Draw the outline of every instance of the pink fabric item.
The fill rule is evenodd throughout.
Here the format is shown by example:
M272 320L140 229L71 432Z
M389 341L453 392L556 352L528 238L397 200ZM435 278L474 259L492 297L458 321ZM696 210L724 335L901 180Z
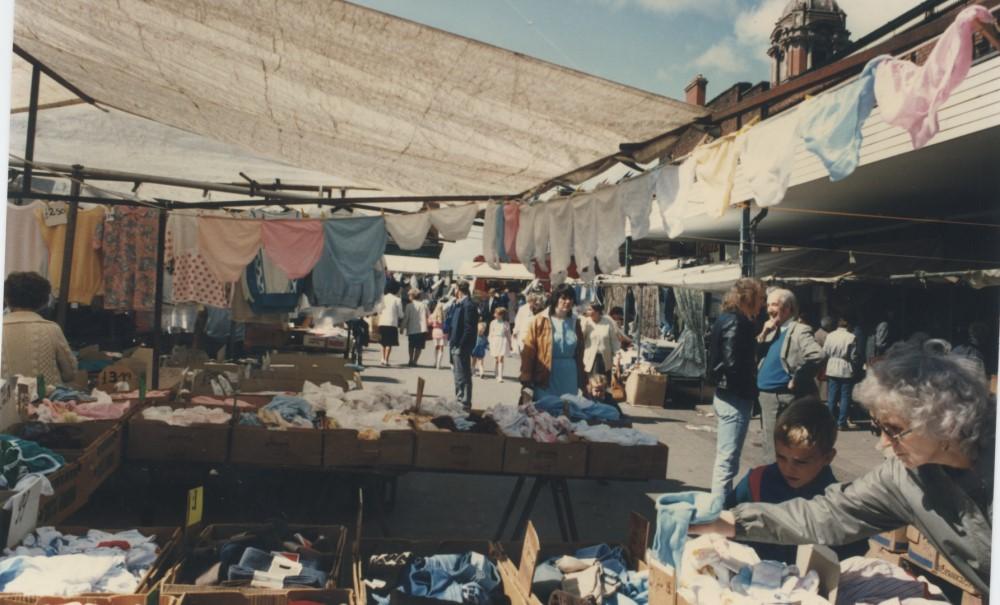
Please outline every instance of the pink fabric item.
M200 254L205 260L211 272L222 282L231 283L237 280L260 249L261 243L261 220L247 220L203 216L198 218L198 245Z
M196 396L191 399L191 404L211 407L232 407L232 399L223 399L205 395L201 396ZM237 399L237 409L253 409L257 407L245 401Z
M262 225L262 240L264 249L271 261L288 275L288 279L299 279L309 274L318 261L323 251L324 236L323 222L319 220L269 220Z
M883 120L909 131L914 148L920 148L936 135L939 129L937 113L953 91L967 76L972 60L972 35L977 23L992 24L995 20L988 9L979 5L967 7L960 12L953 23L945 30L922 66L918 66L912 62L895 59L885 61L876 68L874 92Z
M128 401L123 403L113 403L109 404L103 403L83 403L77 405L75 411L80 416L94 420L119 419L129 410L131 404Z
M520 204L516 203L509 203L503 206L505 226L503 245L510 262L519 262L516 252L516 242L519 226Z

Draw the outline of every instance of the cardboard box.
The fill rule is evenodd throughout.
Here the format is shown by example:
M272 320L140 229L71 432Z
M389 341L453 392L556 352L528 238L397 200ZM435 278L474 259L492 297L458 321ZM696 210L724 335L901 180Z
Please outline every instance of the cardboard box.
M451 470L488 473L501 472L503 467L505 438L500 435L489 435L483 434L415 430L416 443L414 466L424 469Z
M68 597L58 596L6 596L0 599L0 605L71 605L84 602L90 605L148 605L148 601L151 597L150 594L135 594L133 595L115 595L111 596L99 595L87 595L84 599L79 596ZM160 595L157 605L181 605L182 597L176 596Z
M503 463L503 472L512 474L529 475L551 475L563 477L585 477L587 466L587 444L581 441L565 443L539 443L532 439L508 437L505 441Z
M641 374L633 372L626 381L626 397L628 402L634 405L641 405L657 407L663 407L666 396L668 376L660 374Z
M41 526L54 525L61 523L85 504L88 499L82 495L83 487L80 482L81 467L77 461L81 453L63 452L66 463L58 470L46 476L53 486L53 496L41 496L38 522Z
M106 432L87 447L77 460L80 470L78 485L78 497L82 498L81 507L98 488L120 467L123 455L124 442L123 433L123 425L117 423L112 429Z
M908 549L909 543L906 533L906 527L902 527L890 532L884 532L872 537L871 541L888 551L899 553L904 552Z
M168 595L179 595L184 605L285 605L297 601L306 601L320 603L324 605L357 605L353 591L348 589L322 589L276 590L249 588L217 587L163 584L162 593Z
M920 534L915 528L909 527L907 535L910 541L906 557L910 562L959 588L968 593L977 593L975 586L964 577L945 557L940 555L927 539Z
M282 430L236 424L233 428L231 436L232 444L229 461L234 464L244 464L265 467L275 467L279 468L298 467L317 468L323 465L323 432L317 429L295 428Z
M407 468L413 466L416 437L415 430L384 430L380 432L380 438L376 440L364 440L358 438L358 431L350 429L328 429L323 431L323 467L384 467Z
M870 540L870 551L865 555L869 558L874 558L886 561L894 565L899 566L900 562L904 555L903 553L889 551L884 548L877 542Z
M160 421L145 420L141 415L137 415L128 422L128 436L126 452L127 459L132 460L179 462L225 463L227 459L232 427L231 423L194 425L186 427L172 426ZM174 405L175 410L184 406Z
M588 443L587 477L607 479L664 479L666 474L669 450L667 446L661 443L654 446L624 446L608 443Z

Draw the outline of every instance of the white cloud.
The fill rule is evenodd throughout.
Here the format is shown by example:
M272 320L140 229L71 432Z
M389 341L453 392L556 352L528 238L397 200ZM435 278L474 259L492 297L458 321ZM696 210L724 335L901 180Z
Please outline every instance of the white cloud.
M633 6L651 12L669 15L674 15L686 13L696 13L721 19L735 15L733 3L726 0L591 0L615 10L621 10Z
M762 0L764 1L748 9L741 11L734 21L734 35L741 45L751 48L761 49L761 53L767 47L776 22L781 15L783 9L788 0Z
M728 38L711 46L693 62L696 67L707 70L712 70L732 74L741 74L748 70L748 65L745 57L733 39Z

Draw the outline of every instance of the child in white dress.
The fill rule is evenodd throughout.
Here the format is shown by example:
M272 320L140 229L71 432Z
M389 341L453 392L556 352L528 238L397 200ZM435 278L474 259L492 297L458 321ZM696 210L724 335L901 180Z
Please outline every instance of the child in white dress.
M503 369L504 359L509 353L511 349L511 334L510 325L507 319L507 310L502 307L497 307L494 312L494 317L489 327L488 344L488 350L495 360L497 382L503 383Z

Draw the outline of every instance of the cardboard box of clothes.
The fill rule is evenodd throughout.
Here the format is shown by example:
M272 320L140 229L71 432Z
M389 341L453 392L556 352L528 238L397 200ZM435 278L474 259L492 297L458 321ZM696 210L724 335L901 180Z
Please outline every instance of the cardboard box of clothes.
M284 591L303 590L311 594L323 589L335 588L339 582L339 574L342 566L347 535L347 530L343 526L329 525L286 524L276 522L271 524L220 524L207 526L201 533L183 560L172 568L166 575L165 582L172 585L168 592L184 593L215 589L225 583L225 589L243 592L267 587ZM297 578L289 583L280 578L266 578L267 571L276 570L275 563L294 563L295 557L307 569L291 570ZM273 553L281 553L286 556L277 557Z
M78 461L80 453L76 452L66 452L62 454L66 463L56 471L47 476L53 488L53 496L41 496L39 510L38 522L40 526L55 525L62 522L84 505L88 499L83 494L83 487L80 482L81 467Z
M607 443L588 442L587 470L586 477L606 479L635 479L639 480L656 479L664 479L666 475L669 450L667 446L661 443L654 446L641 445L629 446Z
M541 605L555 601L567 605L583 605L593 598L586 586L596 589L602 585L601 564L589 565L584 569L562 575L556 566L551 567L553 573L538 575L539 565L547 560L565 556L574 557L584 548L600 554L588 558L614 557L621 560L628 571L643 571L647 568L645 558L650 525L647 519L633 512L629 519L629 529L623 544L599 545L592 543L567 544L559 543L542 546L533 524L529 522L519 553L511 552L501 544L495 546L498 552L498 566L504 581L505 593L513 605ZM578 588L583 594L573 594L572 586Z
M69 597L63 596L10 596L0 599L0 605L79 605L83 603L90 605L154 605L150 601L153 597L149 594L136 594L132 595L123 595L103 596L87 595L85 599L78 596ZM161 595L155 603L155 605L181 605L183 598L179 595Z
M943 579L964 591L973 594L977 592L974 586L944 557L932 545L918 530L911 526L906 529L909 542L906 559L921 568Z
M87 447L77 461L80 467L78 495L85 501L121 466L124 444L124 428L122 424L118 424Z
M505 439L503 435L468 432L457 432L438 430L417 430L416 435L416 443L414 466L421 469L454 470L458 471L490 473L501 472L503 467ZM482 417L479 413L473 411L472 416Z
M661 374L643 374L634 371L627 379L625 388L627 402L636 405L662 407L666 396L668 381L668 376Z
M276 376L293 378L299 381L295 391L301 391L303 382L307 380L318 385L324 382L329 382L346 390L354 388L361 388L361 379L355 371L346 367L348 361L342 357L330 354L286 353L275 353L270 355L267 370Z
M871 537L871 542L875 543L887 551L899 553L907 551L909 545L909 541L907 537L907 529L905 526L895 530L881 533Z
M564 443L541 443L533 439L508 437L505 441L503 465L503 472L512 474L531 475L546 475L562 477L582 477L586 475L588 445L582 441L575 441Z
M188 426L175 426L159 420L147 420L142 414L138 414L129 421L126 454L128 460L179 462L225 463L227 459L232 424L230 420L217 424L195 424ZM172 411L190 407L183 404L173 404L168 406Z
M237 424L232 428L232 446L230 456L230 463L277 468L317 468L323 465L323 432L317 429L260 427Z
M413 466L416 437L414 430L381 430L377 439L359 439L359 431L351 429L325 429L323 433L323 467L383 467L408 468Z
M355 605L355 595L351 589L295 590L279 590L256 588L246 588L236 589L229 587L212 587L164 584L162 588L163 594L174 595L182 600L183 605L289 605L293 603L316 603L322 605Z

